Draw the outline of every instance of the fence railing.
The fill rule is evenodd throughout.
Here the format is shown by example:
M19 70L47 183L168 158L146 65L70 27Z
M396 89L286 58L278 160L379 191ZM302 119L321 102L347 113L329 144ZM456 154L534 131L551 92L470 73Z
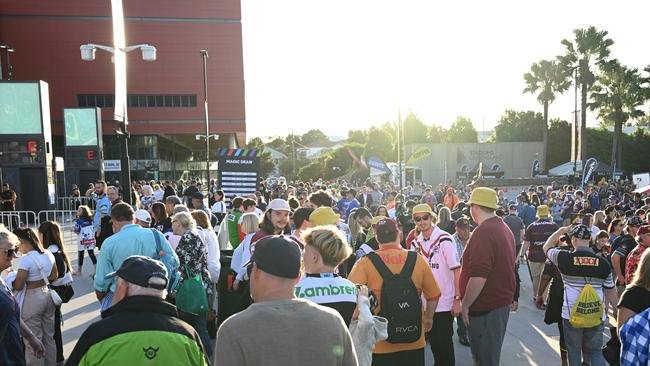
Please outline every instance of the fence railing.
M37 218L39 225L46 221L56 221L61 227L63 234L63 239L65 243L76 240L76 235L74 232L74 228L76 217L76 210L46 210L38 212Z
M80 205L85 205L89 207L94 210L96 204L95 200L91 197L81 196L83 197L56 197L56 210L61 210L68 211L72 210L76 211Z
M38 215L33 211L0 211L0 222L8 229L12 232L15 228L22 227L38 227L40 224L38 220Z

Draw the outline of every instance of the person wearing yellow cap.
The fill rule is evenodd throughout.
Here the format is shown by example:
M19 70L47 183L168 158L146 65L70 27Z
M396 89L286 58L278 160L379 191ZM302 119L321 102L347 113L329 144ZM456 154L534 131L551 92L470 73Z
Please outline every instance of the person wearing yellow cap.
M542 272L546 261L546 256L542 249L547 240L559 227L552 219L548 205L539 205L536 211L536 220L527 227L525 231L524 240L519 254L520 258L526 258L527 263L533 286L534 302L542 304L544 301L538 301L538 297L544 299L544 289L540 289L540 284ZM544 309L542 305L538 307Z
M439 228L436 224L436 217L431 208L428 204L419 204L414 207L412 216L418 229L419 233L411 245L427 262L437 282L442 293L434 313L432 330L428 333L429 340L436 365L455 365L453 341L453 324L455 316L460 315L460 296L458 283L460 274L460 264L456 245L450 234Z
M473 189L469 202L471 218L479 225L474 229L463 254L459 284L460 289L462 318L469 329L470 346L474 363L480 365L499 365L500 356L510 311L514 299L516 286L515 271L515 242L513 234L501 218L496 215L497 201L497 193L490 188L481 187Z

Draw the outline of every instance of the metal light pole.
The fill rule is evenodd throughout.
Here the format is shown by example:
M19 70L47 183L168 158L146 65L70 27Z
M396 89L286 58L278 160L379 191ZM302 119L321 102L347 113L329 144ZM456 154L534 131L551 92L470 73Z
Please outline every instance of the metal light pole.
M121 168L123 192L122 198L124 202L131 204L131 191L130 158L128 154L128 140L130 136L128 129L127 100L126 63L126 53L139 49L142 51L142 57L144 61L156 61L156 47L146 44L140 44L126 47L123 7L122 0L111 0L112 21L113 29L113 37L114 43L113 47L94 44L85 44L80 46L81 58L85 61L94 61L96 49L100 49L109 52L113 54L113 59L115 78L115 95L113 120L118 123L119 127L114 131L119 137L121 141L120 145L121 151Z
M207 62L208 54L207 50L201 50L200 55L202 60L203 68L203 76L204 98L204 113L205 117L206 137L206 186L210 179L210 154L209 145L210 135L209 128L208 105L208 100L207 77ZM210 189L210 187L207 188Z
M399 193L402 193L403 184L402 179L403 181L402 154L402 150L401 137L402 133L401 128L402 123L401 118L401 109L398 113L398 119L396 131L397 143L397 155L398 165Z

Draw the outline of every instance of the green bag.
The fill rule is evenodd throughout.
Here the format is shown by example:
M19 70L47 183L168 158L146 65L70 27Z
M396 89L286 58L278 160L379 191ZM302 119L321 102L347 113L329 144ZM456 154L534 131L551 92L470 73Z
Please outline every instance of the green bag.
M185 312L201 315L207 314L208 310L209 310L206 290L203 284L201 274L197 274L195 275L191 272L186 264L184 268L186 275L185 279L179 285L176 295L176 306L180 309Z

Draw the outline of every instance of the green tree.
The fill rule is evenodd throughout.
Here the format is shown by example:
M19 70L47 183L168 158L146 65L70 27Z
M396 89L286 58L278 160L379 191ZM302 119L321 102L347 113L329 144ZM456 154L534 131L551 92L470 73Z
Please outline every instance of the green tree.
M348 142L353 143L365 144L366 138L366 132L362 130L349 130L348 133Z
M542 60L538 63L532 64L530 71L524 74L524 78L526 86L523 92L533 94L537 93L537 99L539 103L543 105L543 119L544 123L542 132L543 140L542 160L541 162L542 170L547 169L546 163L548 143L548 113L549 105L554 101L557 94L566 91L571 84L571 80L567 77L565 68L561 66L555 61Z
M567 121L556 119L551 119L548 134L549 139L548 160L547 164L549 169L555 166L565 163L570 160L571 144L571 126Z
M393 138L385 128L378 128L374 126L367 131L366 144L364 153L365 157L376 156L387 162L390 161L394 161L395 157L394 153Z
M327 136L319 129L311 129L301 136L299 140L295 140L304 145L310 146L314 146L319 143L328 142L329 140Z
M447 141L447 131L442 128L441 126L434 124L429 128L427 135L428 142L437 143L442 143Z
M599 118L607 124L614 124L614 131L610 162L613 167L622 168L622 127L629 119L637 119L645 115L642 107L648 99L648 90L644 85L650 80L641 75L638 69L634 68L630 69L623 65L617 60L613 60L606 65L600 75L598 82L592 88L591 101L588 105L591 110L596 110Z
M262 177L266 177L274 170L275 166L274 162L269 151L265 151L265 145L259 137L257 137L248 141L245 147L247 149L254 149L258 150L257 156L259 157L260 161L259 175Z
M459 116L452 124L450 128L447 132L447 138L448 142L455 142L459 143L472 142L478 142L478 134L472 123L470 119L466 117Z
M544 119L541 113L532 111L522 111L506 110L497 123L495 127L495 142L502 142L531 141L543 141Z
M403 140L404 144L423 143L427 142L427 137L428 127L425 123L420 120L416 114L411 111L410 110L406 117L403 121L403 125L402 129L404 134Z
M565 67L567 78L573 82L571 74L577 71L577 82L581 90L581 122L579 138L579 149L581 152L581 159L585 159L587 155L586 115L588 94L597 77L595 73L597 69L605 64L610 54L610 46L615 42L608 35L608 31L600 31L591 25L588 29L575 29L574 34L575 38L571 41L564 39L560 42L565 46L565 54L557 58L564 69Z

